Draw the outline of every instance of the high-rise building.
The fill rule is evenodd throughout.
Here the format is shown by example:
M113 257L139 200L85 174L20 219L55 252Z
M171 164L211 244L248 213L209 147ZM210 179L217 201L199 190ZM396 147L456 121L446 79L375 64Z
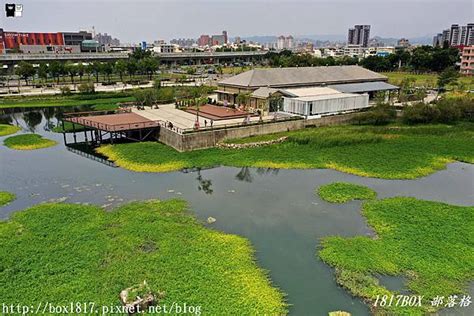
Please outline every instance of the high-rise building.
M295 48L295 46L294 37L291 35L285 37L285 36L282 35L278 37L277 42L277 48L278 50L291 49Z
M466 27L465 45L468 46L473 46L474 44L474 23L468 23Z
M228 42L228 38L227 31L223 31L222 33L224 37L224 44L227 44Z
M211 40L209 35L201 35L197 41L198 46L202 47L210 45Z
M409 40L405 38L400 38L402 39L398 40L397 45L399 47L403 47L405 48L410 46L410 44Z
M449 42L451 46L456 46L461 45L460 36L460 28L458 24L453 24L450 29L450 33Z
M469 23L464 26L460 26L457 24L453 24L449 29L445 29L442 33L438 33L433 39L433 46L442 46L446 45L451 46L462 46L460 47L474 45L474 23Z
M348 39L347 44L350 45L359 45L362 47L368 47L370 35L370 30L371 26L369 25L355 25L354 28L350 28L348 31Z
M285 36L282 35L278 37L277 42L277 48L278 50L282 50L285 49Z
M289 49L293 49L295 45L294 44L294 39L292 35L288 35L290 36L286 37L285 41L286 43L286 47Z
M99 33L97 34L96 34L94 38L99 44L103 45L118 46L120 45L120 41L116 38L114 38L110 35L106 33L103 34Z
M196 45L196 40L189 38L181 38L177 39L174 39L170 40L170 44L174 44L179 46L182 47L192 47L195 43Z
M227 31L223 31L222 34L209 36L210 35L201 35L199 39L197 41L198 46L207 46L224 45L228 43L228 36Z

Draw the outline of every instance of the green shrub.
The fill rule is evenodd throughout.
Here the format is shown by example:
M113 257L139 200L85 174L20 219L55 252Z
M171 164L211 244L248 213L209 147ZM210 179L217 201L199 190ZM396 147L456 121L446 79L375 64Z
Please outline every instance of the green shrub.
M402 121L407 124L423 124L437 122L440 117L440 111L436 105L433 105L421 103L417 103L410 106L406 106L403 111Z
M464 97L466 98L461 98L455 99L456 105L460 112L461 120L470 121L474 121L474 98L470 97Z
M404 108L402 119L404 123L411 124L440 123L455 123L462 120L469 121L474 121L474 98L467 96L469 97L444 98L433 104L418 103Z
M352 119L352 123L362 125L385 125L395 120L396 116L396 111L394 107L389 104L384 103L380 103L374 107L369 110L365 112L360 113Z
M461 118L461 111L460 107L455 105L456 104L451 104L447 102L441 102L436 105L436 106L439 111L439 115L438 120L440 123L444 123L448 124L458 122Z
M85 94L91 94L95 93L95 87L93 83L83 83L78 86L78 88L79 92Z
M71 93L71 89L67 86L61 86L60 89L61 95L70 95Z

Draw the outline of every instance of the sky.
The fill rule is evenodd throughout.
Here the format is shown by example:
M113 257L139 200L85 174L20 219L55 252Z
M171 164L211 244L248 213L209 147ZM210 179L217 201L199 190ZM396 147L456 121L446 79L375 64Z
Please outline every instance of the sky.
M474 21L474 0L313 0L272 0L128 0L1 0L3 9L6 3L21 3L24 7L23 18L6 18L3 13L0 18L0 27L7 31L51 32L91 30L94 25L96 32L107 33L119 38L123 42L153 41L159 39L169 40L173 38L196 38L203 34L219 34L223 30L227 30L230 37L238 36L243 37L257 35L347 35L347 29L355 24L371 24L371 36L391 37L398 38L405 37L409 38L432 35L439 32L454 23L463 24Z

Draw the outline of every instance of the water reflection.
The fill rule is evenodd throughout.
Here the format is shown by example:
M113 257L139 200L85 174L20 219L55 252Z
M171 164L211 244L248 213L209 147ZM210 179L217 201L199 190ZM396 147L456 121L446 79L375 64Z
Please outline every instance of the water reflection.
M209 179L204 179L201 173L201 168L198 168L197 171L197 175L198 175L196 179L198 182L199 183L198 188L199 191L202 191L207 194L212 194L213 192L212 185L212 181Z
M278 175L279 171L279 169L271 168L256 168L242 167L235 177L238 180L243 182L252 183L254 179L252 173L253 169L258 175L262 176L267 175Z
M256 172L260 175L271 175L275 176L279 174L280 169L272 168L256 168Z
M236 176L235 176L237 180L250 183L253 181L253 176L252 178L251 172L249 167L243 167Z
M43 116L41 112L37 111L32 111L28 112L23 113L23 120L25 121L27 129L31 132L33 133L36 131L36 127L42 122Z

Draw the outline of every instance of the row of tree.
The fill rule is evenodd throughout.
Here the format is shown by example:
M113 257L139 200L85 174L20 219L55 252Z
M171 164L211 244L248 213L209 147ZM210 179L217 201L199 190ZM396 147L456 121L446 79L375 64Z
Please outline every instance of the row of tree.
M324 58L316 57L312 55L308 54L295 54L288 50L285 50L278 53L274 52L270 52L267 54L269 61L270 66L275 67L299 67L322 66L349 65L354 65L358 63L358 58L347 56L340 58L328 57Z
M75 84L75 78L79 77L80 81L86 76L89 79L95 76L95 81L99 83L99 76L103 75L110 84L111 75L115 74L119 76L123 83L124 76L128 75L132 79L136 74L145 75L151 80L159 67L159 62L157 58L152 57L151 52L138 49L129 55L128 59L119 60L114 62L100 62L96 61L89 63L85 63L81 62L77 63L55 61L48 63L40 63L37 68L31 63L23 61L18 64L14 69L15 73L28 84L29 79L36 77L45 82L50 78L54 78L58 84L61 77L70 77L71 83Z
M442 47L420 46L410 51L403 49L396 49L394 53L386 56L369 56L360 60L354 57L346 56L339 58L328 57L324 58L318 57L308 54L295 54L290 51L283 51L279 53L272 52L268 54L270 61L270 65L274 67L294 67L317 66L350 65L358 64L371 70L380 72L389 71L400 70L418 72L440 72L450 67L454 67L459 60L459 50L452 47Z
M99 82L99 76L103 75L110 84L111 75L115 74L119 76L122 83L126 74L131 78L137 74L146 75L151 80L158 69L158 62L155 58L149 57L138 61L133 59L125 60L119 60L115 62L106 62L78 63L54 61L48 64L42 62L37 68L30 63L21 61L15 69L15 73L28 84L29 79L36 77L45 82L50 78L54 78L58 84L61 77L70 77L72 83L75 84L75 78L79 77L80 82L85 77L89 78L94 77L96 82Z
M133 94L139 107L140 108L157 106L159 104L176 102L176 106L182 107L189 106L198 106L208 102L207 95L215 88L208 86L182 86L162 87L159 80L155 80L152 88L136 90Z
M401 68L402 70L418 72L440 72L450 67L454 67L459 60L459 51L457 48L449 47L439 48L441 47L423 46L414 48L411 52L404 49L397 49L394 54L391 54L387 56L370 56L362 60L360 64L366 68L376 71L393 71Z

